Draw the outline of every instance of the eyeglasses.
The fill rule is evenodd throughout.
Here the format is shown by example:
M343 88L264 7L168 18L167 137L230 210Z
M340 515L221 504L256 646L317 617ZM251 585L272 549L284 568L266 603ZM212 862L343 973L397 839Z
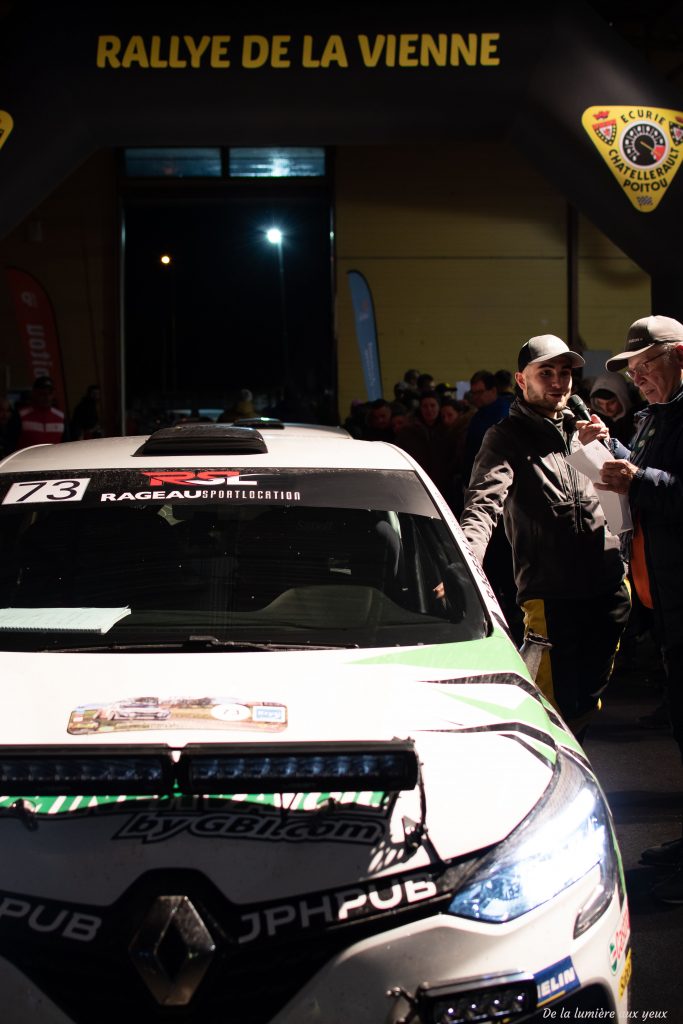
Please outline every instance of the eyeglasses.
M650 372L655 361L666 355L666 350L661 352L657 355L649 359L642 362L636 366L625 371L625 376L630 380L635 382L636 379Z

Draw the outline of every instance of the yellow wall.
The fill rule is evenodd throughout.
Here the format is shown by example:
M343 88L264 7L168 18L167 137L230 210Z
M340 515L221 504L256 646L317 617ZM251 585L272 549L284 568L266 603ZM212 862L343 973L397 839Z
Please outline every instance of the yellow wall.
M492 142L466 150L462 144L412 147L346 147L338 150L335 169L339 407L343 419L353 398L366 398L358 351L346 272L354 268L364 274L373 292L385 397L393 398L393 386L410 366L433 374L437 381L467 379L478 369L514 369L519 346L533 334L552 333L567 337L566 200L529 165L501 144ZM649 279L593 227L582 220L579 235L579 333L588 347L618 349L628 323L649 310Z
M614 353L622 350L628 327L634 320L658 311L651 309L650 278L585 218L579 218L578 246L579 258L578 274L580 335L587 349L608 349Z

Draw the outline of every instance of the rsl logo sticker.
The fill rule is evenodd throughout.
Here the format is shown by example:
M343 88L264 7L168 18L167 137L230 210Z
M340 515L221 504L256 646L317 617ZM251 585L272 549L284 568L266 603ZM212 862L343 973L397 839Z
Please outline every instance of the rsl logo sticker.
M194 470L188 471L165 471L161 470L147 471L142 470L142 475L148 478L151 487L160 487L167 485L179 486L198 485L204 487L211 487L224 486L228 484L243 484L254 485L258 482L253 479L247 479L241 476L239 471L223 470L199 471Z
M658 206L678 170L683 154L683 112L659 108L616 106L596 106L585 109L581 123L634 207L641 212L650 212Z
M11 115L6 111L0 109L0 150L12 131L14 123Z

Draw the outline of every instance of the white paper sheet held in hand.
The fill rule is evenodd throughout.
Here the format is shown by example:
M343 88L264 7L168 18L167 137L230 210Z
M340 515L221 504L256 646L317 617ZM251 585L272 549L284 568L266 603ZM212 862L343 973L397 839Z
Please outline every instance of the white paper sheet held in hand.
M613 460L613 456L605 446L598 440L594 440L568 456L566 461L578 471L587 476L594 484L601 482L600 471L603 464L607 461ZM596 489L605 517L608 527L613 534L619 534L628 530L632 529L632 520L627 496L610 491Z

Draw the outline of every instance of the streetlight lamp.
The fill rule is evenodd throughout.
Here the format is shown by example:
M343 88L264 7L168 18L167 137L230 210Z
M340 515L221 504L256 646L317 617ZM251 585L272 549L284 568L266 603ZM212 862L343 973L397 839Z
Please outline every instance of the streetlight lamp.
M283 243L284 237L282 231L276 227L271 227L266 232L266 238L268 242L276 247L278 258L279 281L280 289L281 311L282 346L284 379L285 385L287 385L289 376L289 364L288 341L284 271L283 252Z
M177 370L176 365L177 355L176 310L174 262L173 256L168 252L164 252L159 256L159 260L165 280L164 297L168 319L168 324L163 333L162 374L162 386L165 397L169 387L174 392L177 386Z

